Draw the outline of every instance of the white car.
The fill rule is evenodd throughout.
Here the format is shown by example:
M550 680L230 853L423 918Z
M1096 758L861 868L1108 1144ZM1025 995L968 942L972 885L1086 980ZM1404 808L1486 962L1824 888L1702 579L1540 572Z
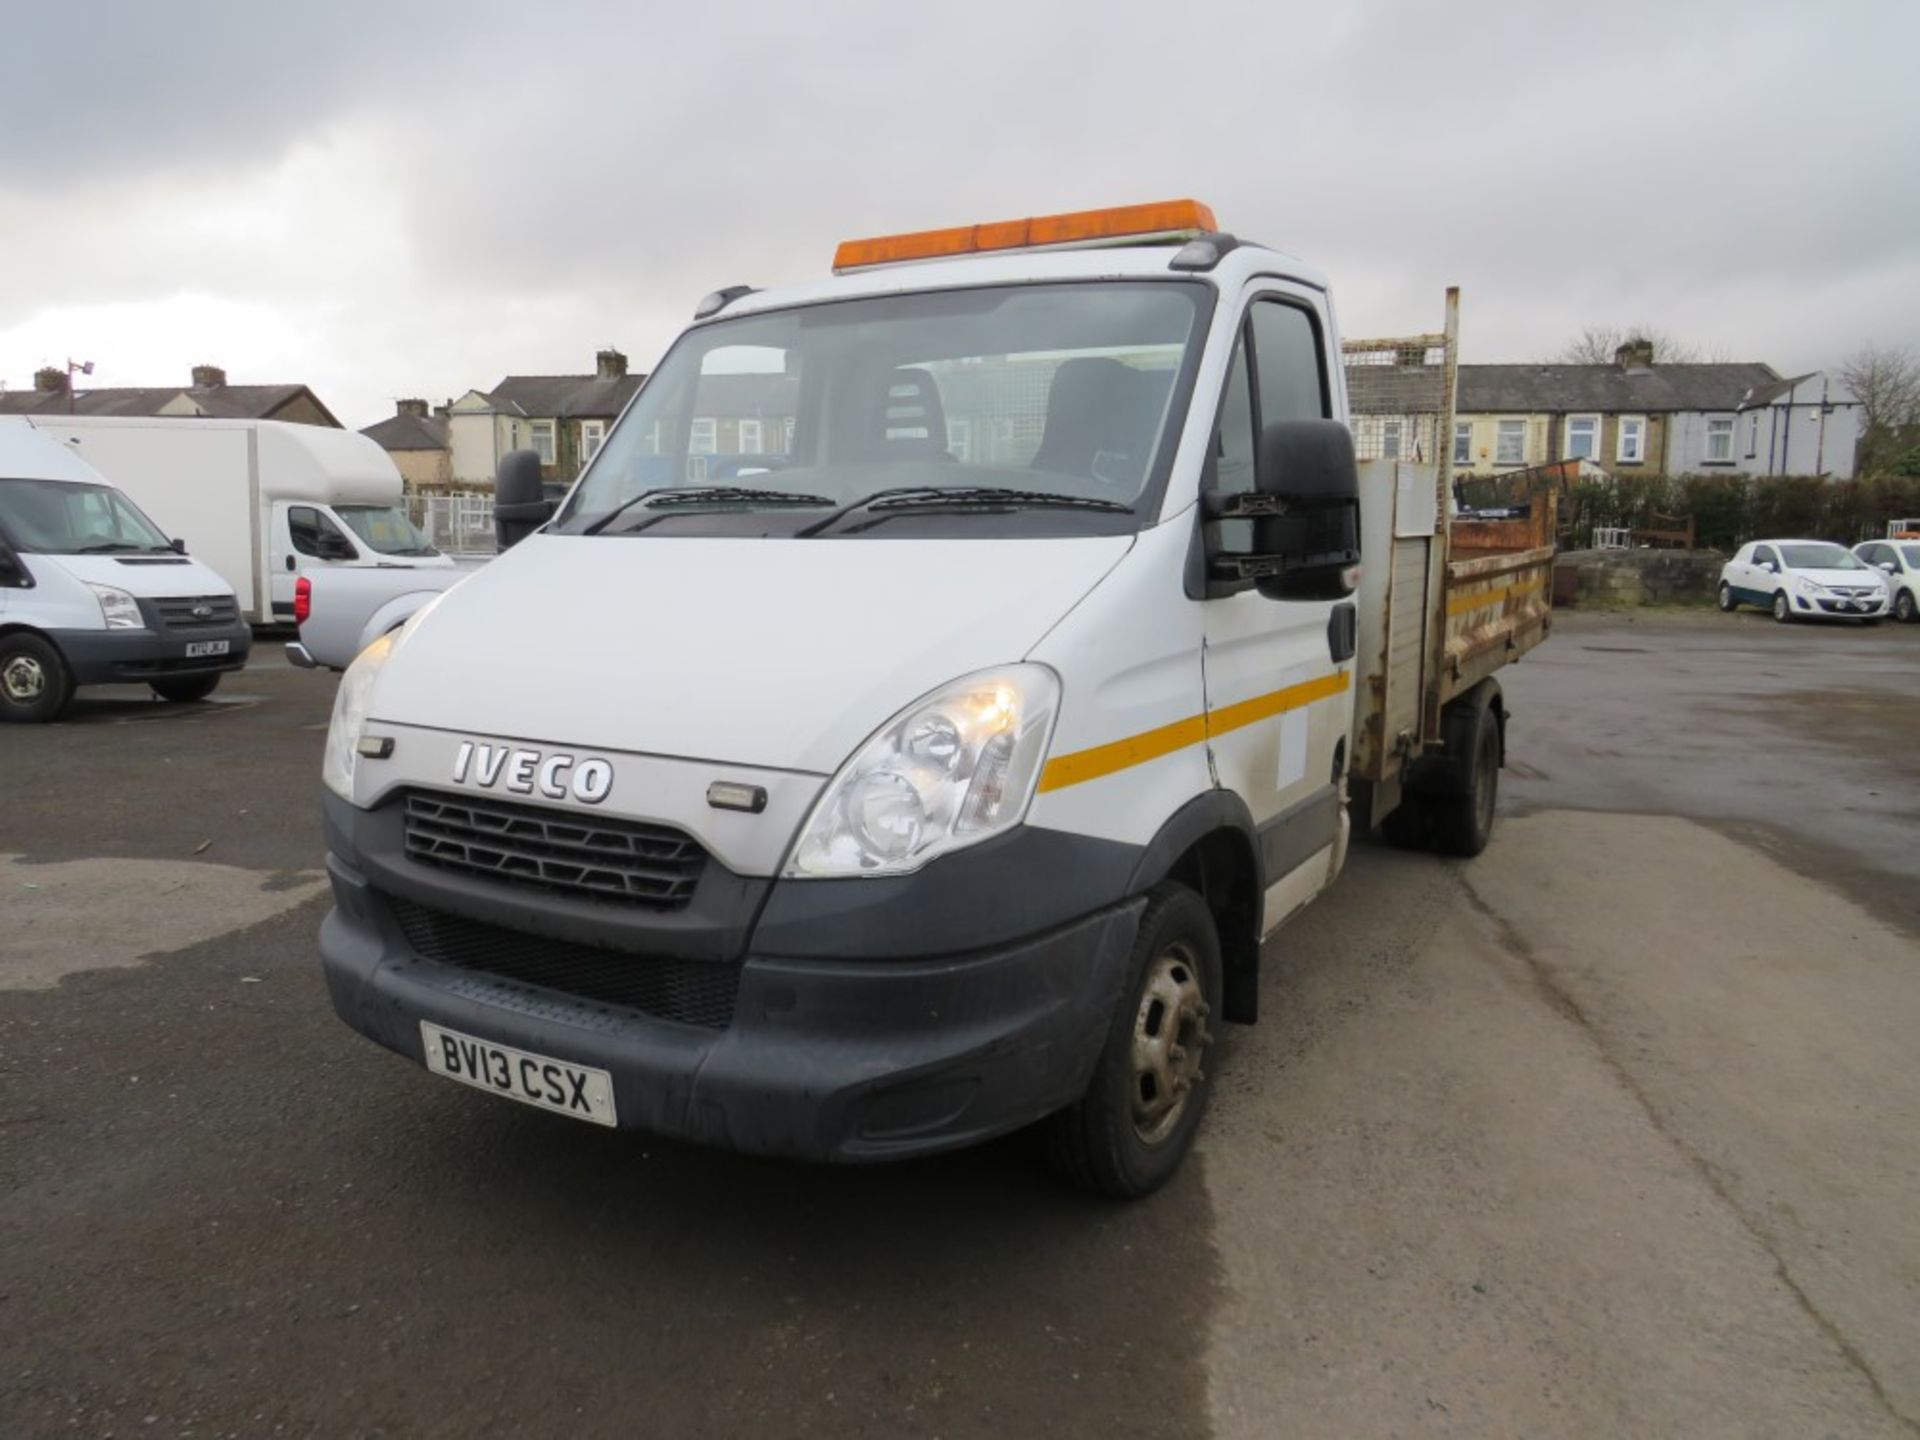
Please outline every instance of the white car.
M1882 573L1863 563L1843 546L1821 540L1761 540L1743 545L1724 566L1717 592L1720 609L1730 613L1745 603L1770 609L1775 620L1784 624L1800 618L1851 619L1873 624L1886 615L1889 603L1888 586Z
M1920 538L1903 537L1893 540L1868 542L1855 546L1852 553L1862 562L1884 574L1891 594L1891 612L1902 622L1911 623L1920 618Z

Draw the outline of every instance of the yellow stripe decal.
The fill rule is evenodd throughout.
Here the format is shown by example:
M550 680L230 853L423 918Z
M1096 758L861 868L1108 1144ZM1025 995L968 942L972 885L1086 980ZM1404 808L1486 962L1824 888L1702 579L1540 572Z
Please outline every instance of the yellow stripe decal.
M1545 580L1538 576L1498 589L1464 594L1448 599L1447 612L1449 617L1493 606L1511 597L1518 598L1542 587Z
M1052 758L1044 768L1037 788L1042 792L1052 791L1106 776L1205 741L1211 735L1220 735L1343 692L1350 688L1350 672L1343 670L1226 707L1212 713L1194 716L1113 742Z

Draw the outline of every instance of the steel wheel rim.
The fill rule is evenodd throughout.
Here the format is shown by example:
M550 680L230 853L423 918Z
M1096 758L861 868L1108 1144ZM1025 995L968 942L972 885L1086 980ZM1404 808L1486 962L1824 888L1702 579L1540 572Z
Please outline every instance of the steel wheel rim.
M1773 612L1776 619L1784 619L1788 613L1788 604L1785 595L1776 595L1773 604Z
M1490 831L1495 805L1495 773L1498 761L1498 743L1490 736L1483 735L1474 783L1476 816L1482 835Z
M9 699L19 703L30 703L38 699L46 692L46 676L44 668L36 658L30 655L16 655L0 669L0 683Z
M1723 582L1719 591L1719 599L1720 607L1726 611L1730 611L1734 608L1733 604L1731 588Z
M1165 949L1153 959L1137 1010L1132 1034L1131 1115L1136 1136L1148 1145L1162 1142L1178 1127L1189 1106L1194 1091L1205 1078L1201 1063L1211 1036L1205 1023L1211 1012L1200 983L1200 969L1190 944L1179 940Z

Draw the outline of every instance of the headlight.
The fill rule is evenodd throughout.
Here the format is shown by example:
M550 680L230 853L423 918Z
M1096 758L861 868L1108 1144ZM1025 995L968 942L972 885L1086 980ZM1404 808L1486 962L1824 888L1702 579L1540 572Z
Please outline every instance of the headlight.
M907 708L857 751L830 782L812 810L783 873L790 878L901 874L915 871L935 857L1009 830L1025 816L1043 762L1059 701L1060 685L1052 670L1033 664L1017 664L963 678Z
M1812 596L1822 593L1825 588L1805 577L1795 577L1795 584L1801 593Z
M353 662L342 677L336 695L324 752L323 777L325 784L344 800L353 801L353 779L358 747L364 728L373 687L393 648L396 635L389 633L370 644Z
M144 629L145 622L137 603L130 593L114 587L89 583L102 612L106 629Z

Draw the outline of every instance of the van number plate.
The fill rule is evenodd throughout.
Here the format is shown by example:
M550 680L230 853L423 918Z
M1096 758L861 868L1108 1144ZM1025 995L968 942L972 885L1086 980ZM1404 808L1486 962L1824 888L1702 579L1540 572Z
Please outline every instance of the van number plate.
M424 1021L420 1023L426 1064L433 1073L534 1106L609 1127L617 1125L610 1073L475 1038Z
M225 640L212 641L188 642L185 647L186 658L194 658L229 654L231 641Z

